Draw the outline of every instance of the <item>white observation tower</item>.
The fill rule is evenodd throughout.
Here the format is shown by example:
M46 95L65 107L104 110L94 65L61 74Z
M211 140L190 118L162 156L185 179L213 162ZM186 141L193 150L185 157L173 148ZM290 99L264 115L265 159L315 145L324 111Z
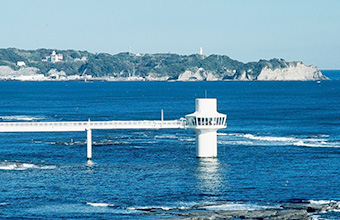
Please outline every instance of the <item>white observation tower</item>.
M195 100L195 112L191 114L185 115L186 121L186 127L189 128L194 129L196 133L196 157L217 157L217 130L220 129L226 128L226 115L217 112L217 100L214 98L199 98Z

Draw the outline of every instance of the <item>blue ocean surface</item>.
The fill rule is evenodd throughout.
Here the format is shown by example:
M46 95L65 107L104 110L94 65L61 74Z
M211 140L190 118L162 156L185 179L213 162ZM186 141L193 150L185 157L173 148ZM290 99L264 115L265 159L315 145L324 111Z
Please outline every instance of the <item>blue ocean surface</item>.
M182 214L198 210L205 211L243 209L250 210L269 207L278 207L282 204L297 201L323 202L340 200L340 80L316 82L89 82L0 82L0 122L17 121L125 120L160 120L160 110L164 109L164 119L178 119L195 111L195 98L207 96L218 100L218 111L228 115L228 129L218 130L218 159L197 159L195 149L195 133L191 130L172 129L156 130L93 130L93 164L86 161L86 132L32 133L0 133L0 219L180 219ZM339 210L332 210L319 216L320 219L340 219Z

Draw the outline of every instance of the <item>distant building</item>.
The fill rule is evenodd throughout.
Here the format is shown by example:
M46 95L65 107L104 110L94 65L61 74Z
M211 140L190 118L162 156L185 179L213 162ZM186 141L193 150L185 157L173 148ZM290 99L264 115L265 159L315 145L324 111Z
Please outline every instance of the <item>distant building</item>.
M203 49L204 48L200 47L200 51L199 54L202 55L203 55Z
M42 60L44 61L51 62L53 63L63 61L63 55L61 54L56 54L56 53L54 50L51 55L46 56L46 59Z
M26 65L24 61L17 61L17 66L20 66L21 67Z

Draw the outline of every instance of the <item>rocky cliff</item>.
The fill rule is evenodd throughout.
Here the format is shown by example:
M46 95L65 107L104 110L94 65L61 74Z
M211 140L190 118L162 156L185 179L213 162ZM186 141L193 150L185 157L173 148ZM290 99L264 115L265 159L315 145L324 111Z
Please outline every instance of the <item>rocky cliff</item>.
M324 80L329 79L323 75L315 66L311 65L312 66L307 66L300 62L299 62L295 65L291 64L285 68L281 68L271 69L267 67L263 68L260 73L257 77L257 80L261 80L280 81L288 80L292 81L305 80Z

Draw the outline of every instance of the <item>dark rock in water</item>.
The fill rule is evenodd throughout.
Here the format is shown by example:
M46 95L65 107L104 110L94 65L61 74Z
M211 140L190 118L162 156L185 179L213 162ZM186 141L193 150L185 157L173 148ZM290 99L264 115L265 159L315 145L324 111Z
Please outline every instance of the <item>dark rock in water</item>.
M297 198L292 198L294 199L289 199L281 201L278 203L291 204L309 204L310 202L309 200Z
M230 220L238 220L242 219L255 220L312 220L314 215L320 215L340 209L340 202L332 201L319 201L297 200L292 201L292 203L283 203L279 206L258 206L256 210L253 208L249 210L245 209L236 210L226 209L227 210L214 209L214 207L228 205L229 203L222 202L218 203L210 204L205 203L197 204L193 206L184 208L171 208L149 207L136 208L136 210L146 212L142 215L162 215L171 216L171 219L199 220L212 219L217 220L221 219Z
M264 210L259 210L249 211L245 210L231 211L220 211L212 213L201 212L189 213L182 215L183 219L189 220L218 219L228 219L232 220L239 219L249 219L256 220L254 219L261 220L259 219L266 220L309 220L312 218L308 214L306 210L295 210L287 209L289 210L281 209L268 209Z
M307 212L309 213L313 213L319 210L313 207L307 207Z
M248 210L214 210L210 207L216 206L223 205L227 203L203 204L197 204L191 207L183 209L178 209L174 208L170 209L150 208L142 208L136 210L144 211L146 215L162 215L173 216L173 219L180 218L178 219L195 220L212 219L217 220L215 219L237 220L241 219L262 220L311 220L313 215L318 215L340 209L340 202L330 201L319 201L313 202L305 200L295 200L290 203L283 204L279 207L273 207L269 208L263 207L253 210L254 209Z

